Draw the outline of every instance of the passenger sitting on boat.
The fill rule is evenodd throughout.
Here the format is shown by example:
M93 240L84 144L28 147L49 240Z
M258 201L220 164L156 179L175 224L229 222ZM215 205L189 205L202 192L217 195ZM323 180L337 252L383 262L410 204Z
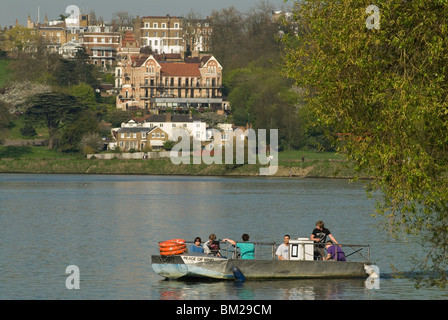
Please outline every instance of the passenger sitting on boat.
M206 243L205 241L203 248L204 248L204 253L216 255L216 256L221 257L221 255L219 251L220 250L219 241L216 240L216 235L212 233L212 234L209 235L209 239Z
M201 245L201 239L200 237L196 237L194 240L194 244L192 244L190 248L190 252L195 252L204 253L204 250L202 246Z
M342 261L346 261L345 255L340 246L338 245L334 245L332 241L330 240L329 239L326 243L327 255L325 260L331 260Z
M232 245L235 246L240 249L240 255L241 259L254 259L254 251L255 247L253 243L248 243L249 239L249 235L248 234L244 234L242 235L243 243L239 242L237 243L233 240L226 238L222 240L228 242Z
M289 235L285 235L284 238L284 243L278 246L276 253L277 256L279 260L289 260L289 243L290 237Z

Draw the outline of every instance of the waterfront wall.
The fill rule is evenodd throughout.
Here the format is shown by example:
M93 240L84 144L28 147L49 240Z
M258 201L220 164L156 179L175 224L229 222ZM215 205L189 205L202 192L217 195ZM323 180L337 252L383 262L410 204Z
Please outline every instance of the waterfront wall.
M169 158L170 156L170 151L162 151L160 152L144 152L122 153L110 153L92 154L88 154L86 155L87 159L95 158L98 159L107 160L115 158L120 159L147 159Z

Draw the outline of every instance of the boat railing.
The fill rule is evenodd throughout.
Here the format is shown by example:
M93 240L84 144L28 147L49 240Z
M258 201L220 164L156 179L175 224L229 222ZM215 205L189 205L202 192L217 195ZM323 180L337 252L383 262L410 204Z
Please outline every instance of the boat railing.
M370 245L364 244L337 244L343 251L346 258L351 258L346 261L361 261L366 263L370 263ZM277 246L277 242L250 242L254 244L254 258L258 260L273 260L277 259L276 254ZM219 251L222 256L233 259L240 259L239 250L234 246L226 242L220 241L220 249ZM313 246L313 253L317 246L322 246L322 244L307 244ZM192 243L187 242L187 247L189 250ZM301 249L305 250L304 245ZM306 255L304 251L303 256Z

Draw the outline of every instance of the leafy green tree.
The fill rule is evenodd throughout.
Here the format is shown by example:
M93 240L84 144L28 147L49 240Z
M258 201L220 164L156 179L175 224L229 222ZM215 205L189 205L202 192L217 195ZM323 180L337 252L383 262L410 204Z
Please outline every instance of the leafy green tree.
M9 111L10 107L11 107L8 103L1 100L0 101L0 143L2 143L4 139L11 120L12 120L12 117Z
M56 139L60 129L70 122L75 120L76 118L85 107L78 103L75 97L64 93L56 92L48 92L35 95L30 98L28 102L29 106L25 114L27 120L32 121L35 123L44 123L48 130L49 136L49 148L51 149L56 146Z
M20 25L5 31L5 41L4 46L10 51L18 53L29 51L32 47L36 45L38 37L33 30L28 28Z
M254 129L279 129L280 144L289 149L300 145L300 141L298 141L300 123L298 120L298 101L297 96L292 89L292 81L284 76L280 71L273 67L269 68L261 67L250 64L248 67L234 70L229 73L225 79L225 85L228 86L230 92L228 98L232 107L232 113L234 124L239 125L251 124Z
M372 28L371 13L365 11L372 1L346 0L331 1L323 0L297 0L294 15L300 26L298 33L285 36L287 74L301 87L305 89L308 103L316 117L316 121L339 133L338 150L364 170L376 177L371 183L370 190L381 190L384 196L379 202L377 211L383 218L385 228L398 237L414 234L420 235L428 253L425 259L416 264L416 269L429 271L426 284L446 286L447 282L448 258L448 147L448 70L446 65L448 53L448 2L444 0L424 0L402 1L376 0L375 4L379 9L379 25Z
M77 98L77 100L88 106L90 109L94 109L96 106L96 98L95 93L93 88L87 84L83 83L79 83L79 84L75 86L72 88L70 93Z
M54 76L60 86L66 86L70 88L80 83L85 83L89 85L94 88L98 88L98 80L97 80L100 76L98 69L93 65L88 63L89 57L84 48L77 51L75 58L76 59L70 60L60 58L57 64L57 67L54 72Z
M64 128L63 132L59 141L59 149L63 152L76 152L83 151L83 147L88 143L82 144L81 142L83 137L93 135L99 136L99 127L98 122L95 116L92 111L86 110L78 115L75 120L71 122Z

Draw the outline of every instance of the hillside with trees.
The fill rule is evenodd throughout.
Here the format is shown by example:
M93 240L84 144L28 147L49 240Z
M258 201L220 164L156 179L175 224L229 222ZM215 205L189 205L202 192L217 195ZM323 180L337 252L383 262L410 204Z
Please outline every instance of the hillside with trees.
M241 126L249 124L255 129L279 129L279 145L281 149L332 149L330 145L323 134L323 128L309 124L313 117L303 100L299 100L298 89L285 75L283 69L284 47L280 37L293 30L283 20L272 21L272 13L275 8L264 1L244 14L233 7L212 12L213 30L212 38L213 48L212 53L223 66L223 96L231 103L232 111L229 117L218 120ZM30 33L17 33L3 35L2 39L13 49L14 55L3 68L8 70L8 82L4 81L0 97L2 103L0 107L4 114L6 109L13 112L11 116L2 120L2 137L7 137L9 129L15 125L14 117L23 117L20 122L23 138L30 139L43 135L53 142L49 146L63 152L83 152L80 143L84 135L108 136L110 133L105 123L116 127L131 116L142 116L144 111L138 110L133 112L116 110L114 97L104 98L95 92L99 87L100 79L113 82L110 74L104 74L96 67L88 63L88 56L85 51L79 51L74 59L68 60L47 50L43 41ZM67 99L82 107L82 112L70 114L68 118L60 117L61 125L54 130L36 119L36 114L28 110L36 110L40 99L49 94L65 94ZM89 122L86 126L77 118L82 119L95 119L96 126ZM188 15L199 20L200 16L193 12ZM124 13L119 13L128 20L132 18ZM37 50L29 50L30 43L34 45ZM212 119L206 115L203 119ZM57 108L53 105L53 112Z

